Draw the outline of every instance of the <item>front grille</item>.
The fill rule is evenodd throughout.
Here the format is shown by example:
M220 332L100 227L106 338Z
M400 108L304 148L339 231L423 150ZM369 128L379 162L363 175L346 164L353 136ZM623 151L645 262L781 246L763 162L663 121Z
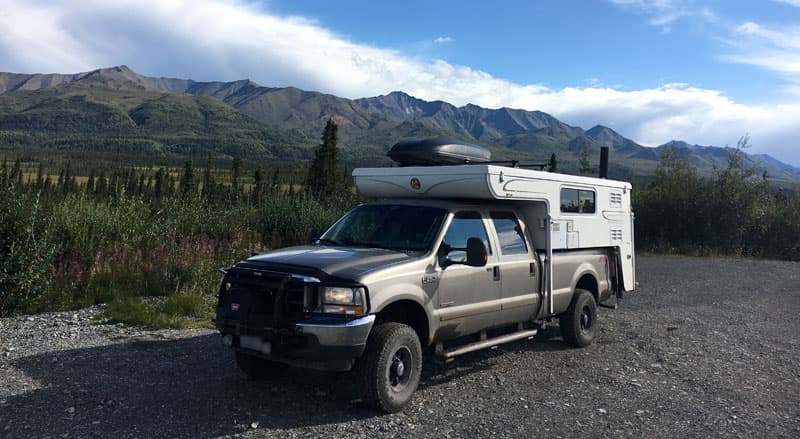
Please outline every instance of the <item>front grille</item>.
M276 326L283 322L285 323L302 320L310 315L317 305L317 288L291 276L287 273L274 272L242 268L232 268L226 277L225 282L230 283L230 288L223 295L228 298L227 303L238 299L237 305L243 309L238 310L239 317L249 320L255 317L271 319Z

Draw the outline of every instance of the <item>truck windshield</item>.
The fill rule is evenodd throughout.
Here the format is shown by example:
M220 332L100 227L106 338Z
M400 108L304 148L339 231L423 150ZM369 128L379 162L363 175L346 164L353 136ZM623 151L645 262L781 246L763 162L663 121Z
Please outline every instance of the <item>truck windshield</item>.
M323 234L319 242L324 244L373 247L405 251L425 251L431 247L446 215L445 209L422 206L400 205L362 205L350 211L338 222Z

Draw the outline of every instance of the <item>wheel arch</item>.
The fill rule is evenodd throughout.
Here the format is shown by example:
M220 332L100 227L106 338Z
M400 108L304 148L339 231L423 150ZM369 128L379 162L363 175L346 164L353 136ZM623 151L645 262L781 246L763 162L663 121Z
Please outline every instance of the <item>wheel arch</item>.
M573 287L573 295L576 290L581 289L586 290L590 292L594 298L596 303L599 303L599 287L597 274L592 270L588 270L579 274L576 278L577 279Z
M412 328L417 334L422 345L426 346L430 344L431 329L429 319L424 307L416 301L407 298L394 301L386 305L376 312L376 323L381 322L394 322L406 324Z

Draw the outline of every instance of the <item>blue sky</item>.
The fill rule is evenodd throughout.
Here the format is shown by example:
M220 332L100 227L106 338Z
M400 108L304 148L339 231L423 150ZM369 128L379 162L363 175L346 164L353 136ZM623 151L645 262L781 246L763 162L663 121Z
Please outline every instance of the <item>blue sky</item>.
M400 89L424 100L445 100L456 105L475 104L491 108L506 106L548 112L568 123L586 128L602 123L643 144L656 146L675 138L698 144L735 145L739 137L749 132L754 153L767 153L800 167L800 0L722 1L655 0L533 1L426 1L220 0L85 0L77 3L57 0L0 0L0 71L70 73L123 64L142 74L208 80L252 79L266 86L295 86L351 98L377 95Z
M430 1L408 0L401 2L367 1L272 1L263 4L266 9L282 14L308 17L354 42L395 49L424 58L439 58L453 64L465 65L520 84L535 83L556 87L603 85L632 90L655 87L667 83L687 83L693 86L717 89L745 104L786 100L782 88L785 82L779 75L752 65L732 63L724 58L740 52L733 43L736 26L748 22L766 22L776 26L800 26L800 9L778 1L640 2L622 2L578 0L544 1ZM660 11L656 4L666 5Z

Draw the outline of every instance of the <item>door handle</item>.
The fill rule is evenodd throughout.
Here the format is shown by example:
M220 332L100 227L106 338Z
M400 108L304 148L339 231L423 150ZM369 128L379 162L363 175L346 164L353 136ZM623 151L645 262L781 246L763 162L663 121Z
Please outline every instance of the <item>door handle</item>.
M498 266L494 266L493 269L493 280L495 281L499 281L500 279L500 267Z

